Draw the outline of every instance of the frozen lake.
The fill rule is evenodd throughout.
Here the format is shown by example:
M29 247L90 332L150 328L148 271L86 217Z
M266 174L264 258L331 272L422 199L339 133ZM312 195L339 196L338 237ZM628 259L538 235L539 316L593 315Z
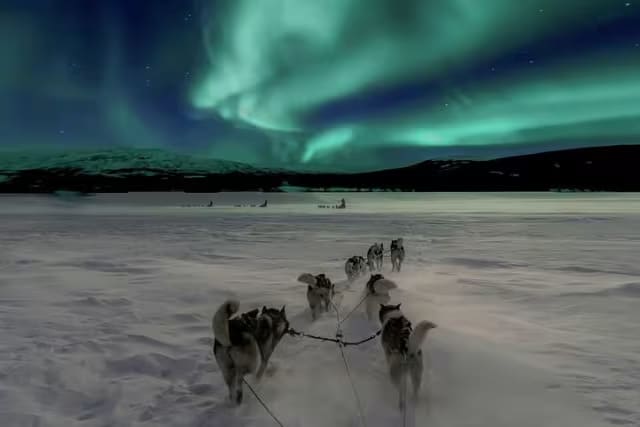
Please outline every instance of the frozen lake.
M329 337L335 332L335 318L328 314L312 325L303 285L295 281L300 272L327 272L342 293L340 308L345 313L358 302L364 282L345 286L344 259L365 253L371 243L404 236L407 257L402 273L390 273L390 261L385 259L385 275L400 285L392 295L412 322L428 319L438 324L423 346L431 361L431 374L411 423L417 426L640 426L640 195L599 193L447 194L396 193L152 194L100 195L76 200L46 196L0 195L0 419L3 426L265 426L276 425L246 390L243 406L230 407L225 386L211 353L211 315L229 297L239 298L242 310L285 304L293 327ZM257 390L287 427L359 426L358 412L339 354L334 344L285 337L272 358L273 367ZM345 350L362 402L368 426L402 426L379 340ZM355 340L376 331L359 310L347 322L344 335ZM316 204L335 203L345 196L347 210L317 209ZM232 207L236 204L259 204L268 197L268 208ZM183 207L212 202L214 207Z

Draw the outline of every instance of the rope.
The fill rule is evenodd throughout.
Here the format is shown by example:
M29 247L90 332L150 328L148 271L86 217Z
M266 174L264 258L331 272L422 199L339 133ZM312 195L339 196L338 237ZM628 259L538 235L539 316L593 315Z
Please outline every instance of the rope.
M365 417L361 402L356 388L351 375L348 363L346 359L342 345L338 344L338 345L345 367L350 384L355 397L358 408L359 417L362 425L365 427L367 426Z
M249 389L259 402L273 419L280 427L284 427L283 423L277 418L264 402L255 391L247 381L243 378L242 381L246 384Z
M335 312L337 321L336 338L322 337L309 334L297 331L291 327L285 332L293 336L301 336L322 341L335 342L338 346L345 368L356 402L360 421L363 427L367 426L360 397L355 386L347 360L344 351L344 347L349 346L357 346L374 339L381 334L382 330L378 330L375 334L358 341L351 342L343 340L343 335L340 327L357 308L365 301L369 294L368 292L353 309L341 320L339 309L333 301L330 302ZM271 414L267 407L263 404L266 410ZM273 418L281 425L277 419L272 415Z
M344 347L352 346L356 346L365 343L374 339L381 334L381 330L379 330L375 333L368 337L358 341L346 341L336 338L322 337L297 331L290 327L286 333L292 336L300 336L322 341L337 343L341 343Z
M340 321L338 319L339 325L341 324L349 318L355 311L369 296L370 295L368 291L367 292L366 294L353 309Z
M341 321L339 311L336 305L331 300L331 303L335 311L336 315L337 325L336 334L336 338L339 340L337 344L342 358L344 363L346 372L357 404L359 417L362 425L366 427L366 421L360 398L354 383L346 357L344 353L344 343L342 339L343 335L342 336L341 324L346 318ZM351 314L352 310L349 314Z
M353 309L341 320L338 308L333 301L330 301L336 315L337 323L336 338L322 337L297 331L293 328L289 327L286 333L292 336L301 336L322 341L335 342L338 346L345 368L357 405L359 418L363 427L367 426L361 401L353 380L347 360L344 351L344 347L349 346L357 346L374 339L381 334L382 330L378 330L375 334L361 340L352 342L344 341L340 327L351 315L366 299L370 295L367 293ZM243 382L248 388L265 410L280 427L284 427L283 423L279 420L248 382L242 377ZM406 406L405 404L404 427L406 427Z
M363 426L366 427L366 421L360 398L354 383L346 357L343 348L346 346L357 346L373 339L380 335L381 330L366 338L359 341L351 342L346 342L342 340L342 333L339 326L346 320L346 317L341 321L338 307L331 300L331 304L336 314L337 322L336 338L321 337L297 331L291 328L286 331L289 335L306 337L322 341L335 342L338 346L357 405L360 420ZM242 381L248 388L258 401L272 418L280 427L284 427L283 423L278 419L247 381L243 377ZM366 299L366 295L358 305L358 306ZM354 308L349 315L356 309Z
M336 314L338 324L338 328L339 327L341 323L339 310L335 303L334 303L332 299L330 302Z
M290 335L293 336L300 336L314 339L322 341L327 341L331 342L338 343L341 341L339 339L333 338L322 337L309 334L302 332L297 331L292 328L288 328L290 329L286 332Z
M403 427L407 427L407 403L408 405L407 391L408 375L407 366L406 355L404 355L403 360L403 396L404 400L403 405Z
M346 342L344 341L342 342L343 346L356 346L372 340L374 339L381 334L382 330L380 329L374 334L366 338L359 341L351 342Z
M287 329L287 333L292 336L300 336L322 341L333 342L345 346L356 346L374 339L381 334L381 330L379 330L374 334L368 337L358 341L343 341L340 329L341 324L345 322L354 311L368 298L369 294L367 293L360 301L344 318L340 319L338 307L331 300L331 304L336 314L338 325L336 333L336 338L322 337L298 331L292 328Z

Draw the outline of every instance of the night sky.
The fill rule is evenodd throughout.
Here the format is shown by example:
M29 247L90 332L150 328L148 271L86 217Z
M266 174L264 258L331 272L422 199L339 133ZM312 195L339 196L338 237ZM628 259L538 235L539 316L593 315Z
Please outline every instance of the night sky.
M261 165L322 169L358 170L397 166L432 158L482 158L584 146L639 143L640 132L640 0L199 0L2 0L0 11L0 148L38 150L53 148L153 147Z

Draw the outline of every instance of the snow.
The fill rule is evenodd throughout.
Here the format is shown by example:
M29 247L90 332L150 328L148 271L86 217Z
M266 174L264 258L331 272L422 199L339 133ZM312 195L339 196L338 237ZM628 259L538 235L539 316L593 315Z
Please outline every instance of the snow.
M216 307L231 296L241 300L241 309L285 305L292 327L330 337L335 331L335 318L328 314L312 325L303 286L295 280L301 272L325 272L337 283L343 315L358 302L364 282L344 283L343 261L351 255L364 254L371 243L404 236L407 257L401 273L392 274L386 258L385 273L400 285L392 295L412 321L430 320L438 324L423 346L432 368L409 425L424 426L578 426L639 425L640 419L640 342L638 338L640 283L640 196L636 194L472 194L368 193L346 194L347 210L316 210L317 203L334 203L336 194L161 194L143 193L63 199L47 196L0 196L0 418L3 426L268 426L275 425L247 390L243 406L232 408L211 351L210 319ZM356 406L337 348L332 344L285 336L273 357L272 369L256 389L285 426L358 426ZM378 340L345 350L364 409L368 427L402 425ZM348 339L360 339L376 331L359 309L347 322L343 332ZM232 208L235 203L259 203L268 197L268 209ZM178 206L206 204L211 199L216 207L186 209Z

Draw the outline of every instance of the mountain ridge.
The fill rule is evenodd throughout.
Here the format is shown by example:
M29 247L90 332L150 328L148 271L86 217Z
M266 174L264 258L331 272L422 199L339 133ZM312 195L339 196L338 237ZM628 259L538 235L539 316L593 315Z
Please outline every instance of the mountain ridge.
M39 152L25 151L10 151L0 152L0 172L18 172L26 170L43 169L78 169L90 173L107 173L122 170L151 169L206 173L217 172L256 172L267 169L240 162L207 158L176 153L154 148L135 149L129 148L111 148L107 149L65 151L57 150Z
M261 168L238 162L201 158L164 152L160 150L104 150L96 152L67 153L60 157L44 159L42 162L0 158L0 192L32 192L47 193L62 190L88 192L171 191L204 192L231 191L283 191L287 188L297 188L304 191L319 191L343 188L355 190L428 191L544 191L563 188L603 191L640 191L640 170L637 166L640 155L640 145L619 145L615 146L576 148L485 160L428 160L404 167L367 172L345 173L302 172L275 168Z

